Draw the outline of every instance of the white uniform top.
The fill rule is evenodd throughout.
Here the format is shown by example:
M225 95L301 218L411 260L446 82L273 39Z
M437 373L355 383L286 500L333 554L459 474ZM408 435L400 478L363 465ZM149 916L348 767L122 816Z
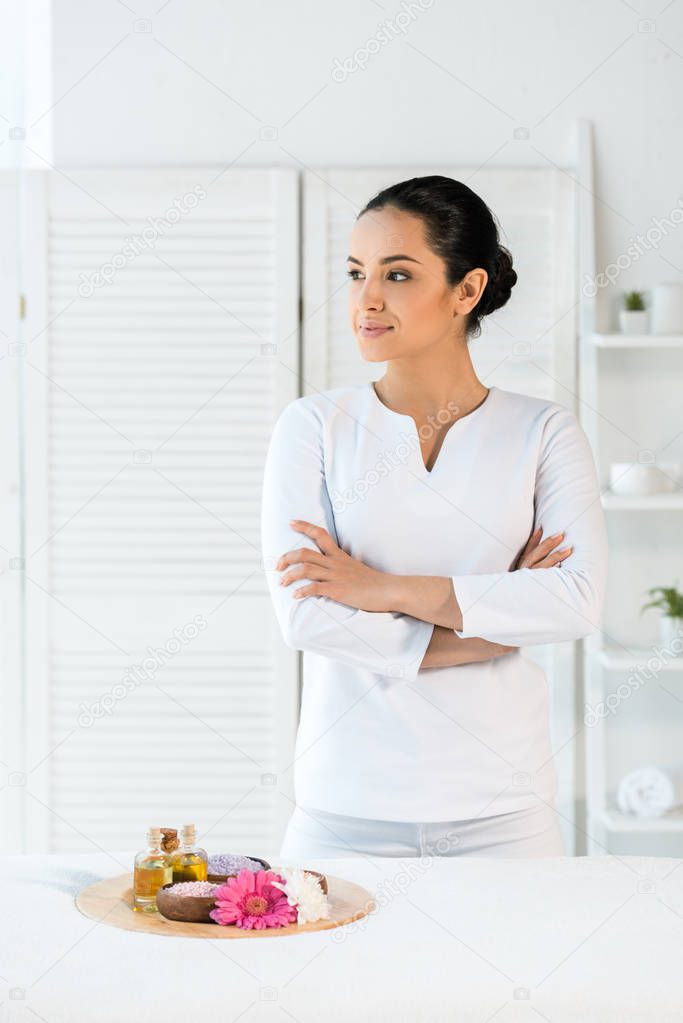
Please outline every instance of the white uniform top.
M607 535L594 460L586 435L573 413L558 403L491 386L484 403L449 426L431 472L424 467L415 419L385 407L369 382L294 399L282 410L274 426L265 466L262 497L262 551L270 593L285 642L303 653L303 692L294 763L295 795L301 805L340 814L393 821L449 821L514 811L556 798L556 776L549 736L548 690L545 672L520 650L489 661L458 666L419 669L434 626L408 614L359 610L324 596L292 597L310 578L279 586L282 572L273 567L287 550L317 545L288 522L299 518L325 527L342 550L372 567L389 573L451 577L463 617L462 638L477 637L518 647L574 640L599 631L607 575ZM564 531L562 546L575 546L563 565L550 568L509 570L538 524L545 538Z

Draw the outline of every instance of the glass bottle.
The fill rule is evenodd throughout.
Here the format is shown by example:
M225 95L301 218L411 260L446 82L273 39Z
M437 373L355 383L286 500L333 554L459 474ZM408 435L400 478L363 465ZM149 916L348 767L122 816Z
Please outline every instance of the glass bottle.
M164 852L161 847L161 829L157 827L150 827L147 836L148 848L137 853L134 863L134 894L133 907L134 911L151 913L158 912L156 901L156 894L159 888L172 882L172 865L170 855Z
M180 847L172 856L173 882L190 881L206 881L208 871L208 856L205 850L196 845L196 829L194 824L182 826L182 843Z

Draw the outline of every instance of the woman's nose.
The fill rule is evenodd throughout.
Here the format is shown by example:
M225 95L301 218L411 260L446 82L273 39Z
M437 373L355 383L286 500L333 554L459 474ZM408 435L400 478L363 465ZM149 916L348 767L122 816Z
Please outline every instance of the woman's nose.
M375 311L383 307L383 299L380 287L374 282L367 280L362 288L358 298L358 305L361 310L371 310Z

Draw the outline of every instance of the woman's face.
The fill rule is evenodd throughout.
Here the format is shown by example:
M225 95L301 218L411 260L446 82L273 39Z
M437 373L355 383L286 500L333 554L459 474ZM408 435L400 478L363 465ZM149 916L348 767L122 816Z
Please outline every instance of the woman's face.
M349 314L362 357L368 361L384 361L404 356L414 356L436 343L464 338L464 316L476 305L488 279L484 269L471 270L460 283L452 288L447 285L445 262L426 245L422 218L390 207L363 214L355 224L351 233L347 273L349 277Z

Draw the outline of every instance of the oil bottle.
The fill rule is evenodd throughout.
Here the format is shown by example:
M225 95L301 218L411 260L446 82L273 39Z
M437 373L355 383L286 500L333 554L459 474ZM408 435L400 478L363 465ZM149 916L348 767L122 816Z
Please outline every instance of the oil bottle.
M172 862L173 882L190 881L202 881L207 879L208 865L208 856L205 850L196 845L196 829L194 823L182 827L182 844L172 855Z
M158 912L156 901L156 894L159 888L172 881L172 867L171 856L161 849L161 829L157 827L150 827L147 836L148 848L139 852L135 857L134 864L134 896L133 907L134 911L151 913Z

